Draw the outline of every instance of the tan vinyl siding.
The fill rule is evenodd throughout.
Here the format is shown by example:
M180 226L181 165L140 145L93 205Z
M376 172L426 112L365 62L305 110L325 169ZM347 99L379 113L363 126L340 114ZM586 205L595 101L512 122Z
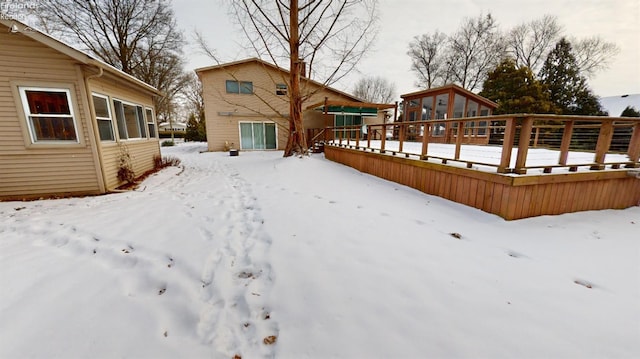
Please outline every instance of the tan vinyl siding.
M113 98L135 104L141 105L145 108L152 108L155 117L155 109L152 96L133 87L125 86L122 82L104 75L103 77L95 78L90 80L90 92L108 96L111 109L112 119L114 126L114 131L117 131L116 119L114 113L113 102ZM135 175L138 176L153 168L153 157L160 154L159 140L155 138L145 139L125 140L121 142L126 148L130 156ZM119 169L120 146L116 142L108 141L104 141L100 143L102 159L102 163L105 173L105 178L106 186L108 190L114 189L123 184L117 177L117 173ZM157 119L156 121L156 133L157 131Z
M118 178L118 174L120 153L120 142L126 148L129 154L135 175L138 176L149 170L153 169L153 156L160 156L160 145L158 139L152 138L150 139L144 139L126 140L118 142L106 141L100 142L102 158L102 163L105 173L105 184L108 190L114 189L123 184ZM154 117L156 112L153 103L153 99L151 95L134 87L125 86L122 82L108 76L101 77L90 79L90 92L108 96L111 109L111 119L116 127L117 125L113 104L113 98L123 101L141 105L145 108L153 108ZM114 127L115 133L117 137L118 130ZM153 119L156 121L156 134L157 132L157 120Z
M213 151L223 151L225 142L233 143L235 147L240 148L239 121L275 121L281 125L277 127L278 135L278 149L284 149L288 138L288 125L289 107L288 96L282 96L276 95L276 83L288 83L288 74L270 66L266 66L258 62L248 62L232 66L203 71L199 75L203 85L203 94L205 105L205 116L207 123L207 132L208 150ZM303 108L309 104L320 102L327 97L332 100L354 101L354 99L328 89L321 89L303 104ZM227 94L226 89L226 80L249 81L253 83L254 94ZM315 84L302 81L303 92L309 92L317 90L319 86ZM311 111L305 111L305 127L321 122L315 114L308 118L313 122L307 123L307 117Z
M141 140L139 141L128 141L124 143L131 158L131 162L135 175L138 176L154 168L153 156L160 155L159 146L157 141L149 141ZM106 186L109 191L123 184L117 177L117 173L119 169L120 147L115 143L103 144L102 149L103 165L106 175Z
M0 156L0 192L3 197L11 197L16 198L50 194L60 195L70 193L96 193L96 184L95 172L87 171L67 171L66 168L88 167L92 168L93 162L91 155L81 157L62 154L31 155L25 156ZM33 169L33 162L40 163L37 171ZM25 173L29 175L25 180Z
M102 94L111 97L139 104L144 106L153 108L153 99L151 95L141 91L133 86L126 86L123 82L112 77L106 74L104 76L90 79L90 87L89 91Z
M82 78L78 76L77 65L72 59L19 33L15 34L9 33L5 27L0 27L0 198L35 197L41 195L50 195L76 193L100 193L98 174L92 155L92 141L89 135L87 118L88 112L85 106ZM19 85L29 86L52 87L61 86L69 88L80 145L64 146L53 145L49 146L31 145L26 132L27 127L17 89Z

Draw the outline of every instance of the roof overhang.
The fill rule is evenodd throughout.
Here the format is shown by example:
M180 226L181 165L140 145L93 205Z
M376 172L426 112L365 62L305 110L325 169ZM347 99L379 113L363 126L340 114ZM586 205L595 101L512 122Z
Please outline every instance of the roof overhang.
M383 104L362 102L342 101L334 101L328 100L310 105L305 109L309 110L309 109L323 112L326 114L339 115L350 114L371 117L377 117L378 111L395 108L396 104Z
M440 94L445 93L452 91L456 93L461 94L468 98L471 98L486 105L489 107L497 108L497 103L477 94L470 91L460 86L453 84L448 84L443 86L442 86L405 94L400 96L403 100L412 99Z
M131 84L134 84L155 95L160 96L165 96L162 92L150 85L95 57L73 47L55 38L50 35L33 28L15 19L4 19L0 18L0 24L9 28L12 33L23 35L55 50L67 56L84 65L90 65L99 68L112 75Z
M240 66L252 64L256 64L266 68L270 68L285 75L288 79L290 75L290 71L279 66L255 57L227 63L222 63L211 66L198 68L194 70L199 79L202 81L202 75L210 71L226 71L231 74L230 68L236 66ZM362 99L345 92L329 86L325 83L319 82L307 77L301 76L301 84L312 84L322 89L325 89L336 94L338 94L354 101L358 101L362 102Z

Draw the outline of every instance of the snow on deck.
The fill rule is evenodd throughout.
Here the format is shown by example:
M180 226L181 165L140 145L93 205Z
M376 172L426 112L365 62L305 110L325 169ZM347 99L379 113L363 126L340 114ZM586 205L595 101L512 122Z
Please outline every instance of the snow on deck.
M463 163L448 162L449 165L465 166L464 161L491 164L497 166L501 163L502 146L484 145L465 145L461 145L460 159ZM541 148L535 148L529 147L527 155L526 166L531 167L554 166L558 165L560 151ZM447 144L429 143L427 156L439 157L453 159L455 154L455 144ZM590 152L570 151L568 155L567 165L576 164L584 165L593 163L595 154ZM421 155L422 143L406 141L403 144L403 153ZM605 162L626 162L630 159L626 154L608 153L605 158ZM399 141L385 140L385 150L390 152L399 150ZM485 171L495 172L497 168L476 164L472 168ZM513 147L510 164L512 168L515 166L518 148ZM377 150L381 149L381 140L372 140L369 147ZM543 173L543 168L538 169L530 169L527 174L538 174ZM568 172L568 168L554 169L554 173ZM366 140L360 140L360 146L367 146ZM355 145L355 141L351 140L351 145ZM441 162L433 158L432 162ZM581 168L582 172L589 168ZM345 139L342 144L347 144Z

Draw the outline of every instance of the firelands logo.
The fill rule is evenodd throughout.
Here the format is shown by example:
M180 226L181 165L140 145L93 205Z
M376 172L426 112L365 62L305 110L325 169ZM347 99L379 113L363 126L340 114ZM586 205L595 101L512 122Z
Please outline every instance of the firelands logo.
M12 20L25 21L29 15L35 13L39 6L39 1L35 0L0 0L0 20Z

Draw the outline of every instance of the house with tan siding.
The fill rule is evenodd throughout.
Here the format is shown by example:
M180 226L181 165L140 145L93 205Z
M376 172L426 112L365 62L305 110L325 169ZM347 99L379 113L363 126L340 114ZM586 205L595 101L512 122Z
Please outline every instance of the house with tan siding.
M154 156L160 155L153 97L161 95L155 88L93 57L18 21L0 19L0 200L77 195L102 194L114 189L123 184L118 178L121 157L128 157L130 166L136 176L154 168Z
M283 150L287 144L289 123L289 98L288 93L289 71L257 58L252 58L244 60L196 69L196 73L202 83L207 133L208 151L223 151L227 145L242 150ZM368 103L348 94L304 77L301 81L301 91L308 97L303 104L303 121L307 134L307 141L311 140L312 134L327 126L360 125L382 123L388 115L385 111L396 107L392 104L380 104Z

